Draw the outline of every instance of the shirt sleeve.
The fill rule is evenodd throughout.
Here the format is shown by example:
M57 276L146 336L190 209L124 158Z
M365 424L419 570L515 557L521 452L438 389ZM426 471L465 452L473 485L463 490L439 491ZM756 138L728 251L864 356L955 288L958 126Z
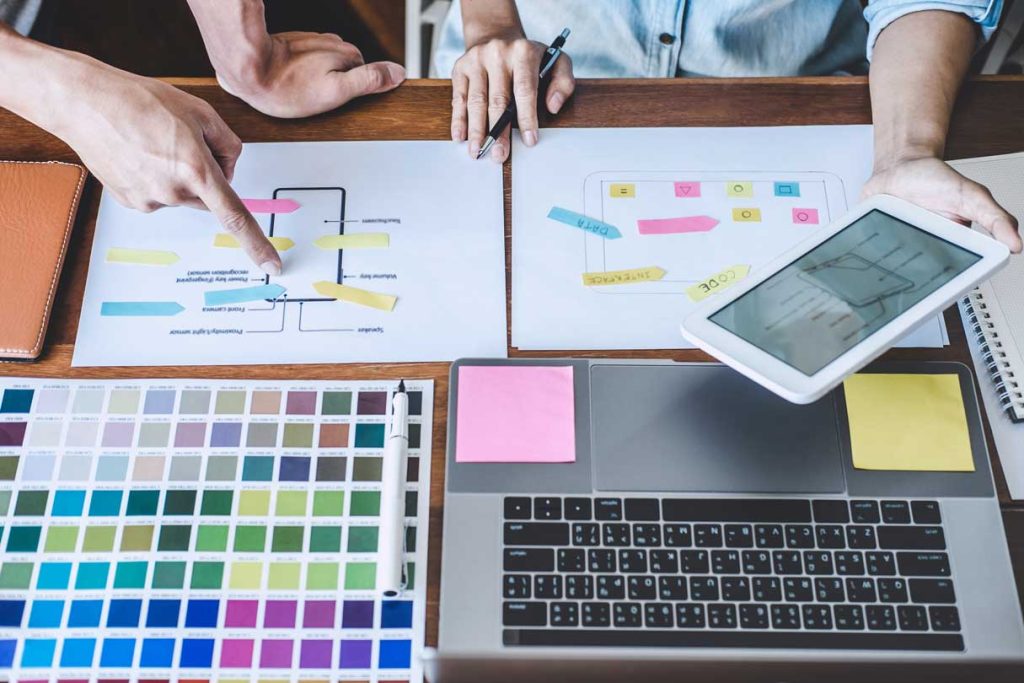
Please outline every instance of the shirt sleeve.
M881 32L892 23L905 15L916 12L930 10L948 11L964 15L977 24L981 31L982 41L987 41L995 31L1002 11L1003 0L871 0L864 11L865 18L869 25L867 44L867 56L870 61L876 40Z

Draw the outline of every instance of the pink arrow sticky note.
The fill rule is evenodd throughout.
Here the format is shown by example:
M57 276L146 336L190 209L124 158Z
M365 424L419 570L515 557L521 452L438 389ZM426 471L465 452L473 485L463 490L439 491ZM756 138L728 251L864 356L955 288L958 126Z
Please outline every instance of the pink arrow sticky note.
M688 198L701 197L701 186L700 182L690 182L674 182L674 188L675 196L678 197Z
M637 220L638 231L642 235L689 233L696 232L708 232L718 225L719 221L709 216L708 215L660 219Z
M278 214L291 213L301 207L296 201L289 199L242 199L243 204L251 213L272 214Z

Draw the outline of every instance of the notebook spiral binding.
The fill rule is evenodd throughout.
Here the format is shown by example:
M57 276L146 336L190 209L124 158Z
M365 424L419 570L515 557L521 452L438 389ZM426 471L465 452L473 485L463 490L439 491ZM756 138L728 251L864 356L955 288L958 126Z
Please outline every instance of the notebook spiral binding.
M997 331L992 323L983 297L977 289L964 297L962 301L969 323L978 343L986 369L995 385L1001 406L1015 423L1024 422L1024 394L1019 381L1007 360Z

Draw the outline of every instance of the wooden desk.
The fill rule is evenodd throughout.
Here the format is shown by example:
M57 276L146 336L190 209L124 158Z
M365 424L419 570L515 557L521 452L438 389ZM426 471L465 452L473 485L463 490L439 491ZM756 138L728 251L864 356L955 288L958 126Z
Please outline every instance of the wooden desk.
M557 120L543 124L561 127L799 125L868 123L870 112L866 80L858 78L819 79L646 80L581 81L576 95ZM447 405L448 363L258 366L254 367L70 368L100 192L97 182L91 181L85 195L42 361L33 365L0 364L0 375L82 378L273 378L288 379L427 378L435 380L435 408L427 642L436 644ZM340 111L301 121L273 120L258 113L221 91L212 80L174 80L170 82L210 102L244 141L449 139L450 91L447 81L411 81L390 94L360 100ZM948 149L951 159L1019 151L1024 139L1024 78L999 77L976 80L965 87L953 122ZM0 109L0 158L32 160L75 160L73 152L60 141ZM1024 596L1024 503L1011 503L989 435L993 465L1020 593ZM926 359L971 362L959 317L953 308L945 314L952 345L944 349L896 349L886 354L889 359ZM510 347L510 355L555 357L569 355L656 358L695 361L711 360L703 352L678 350L571 354L560 352L524 353ZM510 172L505 168L505 191L507 256L510 260Z

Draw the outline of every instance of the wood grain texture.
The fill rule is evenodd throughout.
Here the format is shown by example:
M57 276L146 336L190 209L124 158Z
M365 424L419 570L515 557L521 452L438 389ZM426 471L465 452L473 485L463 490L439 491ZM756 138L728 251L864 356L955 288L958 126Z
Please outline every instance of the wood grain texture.
M748 126L870 123L870 110L866 80L859 78L792 79L661 80L580 81L576 95L557 119L546 118L541 125L556 127ZM435 380L427 643L436 643L449 366L445 363L252 366L70 369L99 197L99 187L94 180L88 184L52 321L45 355L38 364L0 364L0 375L82 378L100 378L335 379L381 379L418 378ZM169 79L171 83L211 103L244 141L387 140L448 139L451 91L448 81L411 81L392 93L357 100L342 110L299 121L275 120L253 111L242 102L224 93L210 79ZM951 158L1017 152L1024 141L1024 77L986 77L972 81L964 88L952 124L947 156ZM72 151L58 139L0 109L0 158L34 160L78 160ZM986 430L1020 589L1024 589L1024 504L1010 501L986 423ZM944 349L893 349L883 358L971 362L959 317L953 308L945 313L952 344ZM711 360L703 353L691 350L660 350L629 352L522 352L510 347L510 356L553 357L561 356L654 358L694 361ZM510 260L510 170L505 166L506 249Z

